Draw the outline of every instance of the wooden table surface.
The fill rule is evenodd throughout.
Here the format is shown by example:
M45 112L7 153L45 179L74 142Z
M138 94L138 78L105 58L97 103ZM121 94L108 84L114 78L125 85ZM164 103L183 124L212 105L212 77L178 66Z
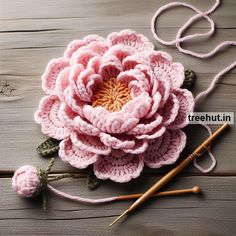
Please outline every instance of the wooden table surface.
M43 212L39 200L22 199L12 191L10 181L14 170L25 163L43 167L47 165L48 160L38 156L34 148L46 138L40 133L40 127L33 121L33 115L43 94L41 87L41 76L49 60L61 56L66 46L71 40L80 38L93 33L105 36L112 32L127 28L135 30L146 35L155 45L157 49L164 50L172 54L175 60L183 63L185 67L193 69L199 75L194 90L195 94L207 87L217 72L235 60L236 49L231 47L210 59L202 60L181 54L174 48L166 47L156 42L150 32L150 21L156 9L170 1L164 0L119 0L24 0L0 0L0 137L0 235L137 235L236 235L236 149L235 140L236 136L235 127L231 128L213 148L218 164L214 171L204 175L191 166L187 167L182 174L168 185L165 189L185 188L199 185L203 191L202 196L190 195L186 196L166 197L151 200L124 221L108 229L108 224L132 203L128 201L97 206L84 205L62 199L49 193L48 212ZM74 169L57 159L52 173L59 173L67 171L81 173L78 179L61 181L56 184L58 188L72 194L96 198L128 193L134 193L143 191L153 184L170 167L157 170L146 169L140 178L126 184L118 184L107 180L95 191L89 191L86 186L86 170L80 171ZM212 16L217 25L217 30L214 36L204 41L190 42L184 46L200 52L208 51L220 42L226 40L235 40L236 32L236 0L225 0ZM217 112L236 111L236 82L234 70L221 81L211 96L198 106L198 111L213 111ZM168 39L173 38L179 26L193 13L188 9L178 8L163 15L158 22L159 31L162 37ZM206 131L196 125L192 125L185 129L188 135L188 142L184 153L191 151L201 140L207 136ZM215 1L195 0L187 0L201 9L208 9ZM189 32L207 31L208 25L205 21L199 21ZM209 164L209 157L205 155L201 164L205 165Z

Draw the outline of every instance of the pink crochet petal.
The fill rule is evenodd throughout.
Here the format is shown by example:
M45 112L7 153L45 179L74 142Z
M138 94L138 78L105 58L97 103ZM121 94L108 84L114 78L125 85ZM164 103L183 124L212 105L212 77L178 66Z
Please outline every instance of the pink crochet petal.
M69 138L68 139L62 140L60 143L59 156L63 161L68 163L72 166L80 169L84 169L84 168L88 167L88 165L92 164L97 161L97 159L98 155L90 152L84 151L80 149L74 145L73 144Z
M154 48L153 44L144 36L133 31L129 30L122 30L124 31L111 33L108 37L108 42L112 45L116 45L120 44L132 47L133 48L138 52L143 52L153 50Z
M164 106L170 94L170 82L168 80L164 80L160 79L158 81L158 91L161 95L162 98L160 103L159 106L161 109Z
M92 94L94 90L96 90L99 85L103 82L103 79L101 75L97 74L91 74L93 75L89 76L89 78L86 84L86 88L88 92Z
M93 108L93 107L89 105L85 105L83 108L83 112L85 117L92 125L96 127L100 130L104 132L106 132L105 124L107 121L109 114L109 113L105 108L101 107L97 107Z
M136 126L138 122L138 119L130 114L123 114L122 116L122 111L118 113L113 113L112 115L110 112L108 116L107 114L107 119L104 125L105 127L106 132L111 133L115 133L119 134L120 133L124 133Z
M95 74L92 68L83 69L85 68L79 64L80 65L74 65L71 70L70 73L69 79L70 85L73 90L81 101L87 102L90 101L93 94L93 90L99 86L102 82L103 81L102 77L98 74Z
M80 115L81 117L85 116L83 114L83 110L84 102L79 99L76 95L74 91L73 91L71 87L67 87L69 88L66 88L63 94L65 99L64 99L66 103L71 109L72 110L76 113Z
M185 89L176 89L173 91L175 95L179 102L179 106L178 113L175 119L168 127L170 129L179 129L184 127L189 123L188 116L193 110L194 104L194 100L193 96L191 92Z
M92 97L93 93L90 87L88 85L89 81L91 85L91 81L90 80L92 75L94 75L94 71L91 69L84 69L86 70L82 71L78 77L77 84L77 92L79 99L86 102L90 102ZM102 82L102 79L100 75L97 82L98 84Z
M78 64L71 66L71 67L69 75L69 83L72 90L78 95L79 95L77 89L77 84L78 78L81 72L83 72L85 68L84 67L84 66L80 64Z
M100 139L105 145L113 148L114 149L129 149L135 146L135 142L133 137L124 134L120 135L112 135L105 133L101 133L100 135Z
M173 59L171 55L163 51L152 51L147 54L147 58L152 68L157 68L155 67L162 68L165 72L165 68L163 67L167 66L167 67L171 65L173 61Z
M114 56L118 58L121 63L125 58L134 54L136 52L132 49L134 48L127 47L123 45L116 45L111 47L110 47L106 53L104 54L104 58L112 56Z
M180 130L166 130L165 134L157 139L153 139L153 140L149 142L149 145L144 155L144 161L146 165L152 168L159 168L164 165L171 164L175 163L183 149L184 149L186 141L186 136L184 132Z
M85 45L85 48L91 51L96 53L97 54L101 56L109 49L107 42L100 41L97 41L89 43L86 47Z
M134 97L138 96L139 95L144 92L149 92L150 88L150 84L148 80L145 76L140 70L136 69L132 69L127 71L122 72L118 75L117 80L123 83L126 83L130 89L131 91L131 96Z
M110 78L116 78L123 69L122 70L122 65L119 59L113 55L107 57L106 58L104 57L99 69L99 73L103 78L104 80L108 80Z
M75 40L70 43L67 48L64 54L65 57L67 58L71 58L74 52L75 52L80 48L83 46L87 45L92 42L96 41L97 42L101 41L105 41L105 39L99 36L95 35L88 35L88 36L81 40Z
M104 132L113 133L124 133L128 131L134 127L138 124L139 119L135 117L132 113L122 111L116 112L111 113L104 108L102 107L95 107L95 108L89 105L85 105L83 109L84 115L87 120L94 126L98 128L100 130Z
M142 65L146 64L146 60L142 54L140 53L138 53L133 55L127 56L127 57L123 59L122 64L125 72L126 71L132 69L134 69L136 65L142 64Z
M166 130L167 129L163 126L161 125L159 126L158 126L151 131L150 133L146 134L136 135L136 138L139 139L146 139L150 140L151 139L155 139L163 135L163 134Z
M131 148L123 149L124 152L133 154L138 155L136 154L141 154L145 152L148 146L148 141L146 140L135 140L135 146Z
M75 125L75 129L81 133L84 134L91 136L99 136L100 132L100 130L95 127L87 122L87 121L83 119L79 116L77 116L74 120Z
M165 105L161 110L160 113L163 117L163 124L164 126L168 126L170 124L175 120L179 110L179 101L175 95L171 93Z
M68 67L64 69L59 73L58 78L56 82L55 90L57 95L58 95L58 97L62 102L65 101L65 96L64 94L65 88L66 90L69 85L69 81L70 67Z
M181 63L175 62L176 63L172 63L172 65L170 69L169 70L169 75L171 79L171 81L172 87L176 88L177 87L181 87L185 78L184 69L183 65Z
M162 99L160 94L159 92L155 92L157 93L153 95L155 96L152 97L153 101L151 108L146 117L147 118L149 118L153 116L157 111L160 106L161 100Z
M70 61L70 63L72 66L77 64L81 64L85 67L86 67L90 59L97 55L99 55L94 52L89 50L78 50L78 51L74 53Z
M147 134L151 132L161 124L163 119L161 115L158 114L154 114L156 115L148 119L141 120L141 121L138 125L128 132L129 135L140 135Z
M142 94L135 98L131 100L123 106L122 111L122 112L132 114L135 118L140 119L144 117L148 114L148 112L150 109L152 104L152 100L147 93L142 93Z
M88 63L87 66L87 68L89 68L93 69L94 72L97 73L99 72L99 68L100 68L102 62L102 58L100 56L96 56L92 58L91 58Z
M46 70L42 77L42 87L46 94L51 94L54 90L55 87L58 74L65 68L69 66L69 60L65 58L59 58L51 60L47 66Z
M137 69L142 72L145 76L147 81L148 81L149 85L149 92L153 97L156 93L158 88L158 81L153 71L149 65L143 64L139 64L135 66L135 69Z
M115 150L107 156L100 156L96 162L94 164L94 172L96 176L100 179L110 179L116 182L121 182L119 183L127 182L134 178L137 178L140 174L143 168L144 164L142 158L138 155L128 154L121 151L115 151Z
M163 78L163 80L169 80L173 88L178 88L182 85L184 78L184 67L179 63L173 63L173 59L172 58L168 53L161 51L154 51L148 54L148 60L155 73L158 78Z
M63 124L58 115L58 111L60 107L61 103L58 98L57 96L51 95L52 96L47 96L43 98L40 102L38 111L35 114L35 121L40 124L41 124L42 129L42 133L47 135L50 137L60 140L65 138L69 136L70 134L70 130Z
M73 111L66 103L62 102L59 109L58 114L59 119L63 122L68 129L74 130L75 128L74 118L78 115L78 114Z
M103 155L107 155L111 152L111 148L103 144L98 137L81 134L77 132L72 132L71 135L71 140L74 145L80 149L84 151L90 152Z

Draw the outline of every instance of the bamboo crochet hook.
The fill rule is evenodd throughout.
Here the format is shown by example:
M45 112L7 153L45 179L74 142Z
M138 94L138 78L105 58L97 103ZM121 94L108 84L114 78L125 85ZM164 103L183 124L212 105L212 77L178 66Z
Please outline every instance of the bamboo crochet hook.
M173 196L187 194L191 194L189 193L196 194L200 194L201 192L201 190L199 186L194 186L194 187L186 189L171 190L157 193L152 195L151 197L169 196ZM127 200L136 199L142 196L144 194L142 193L137 193L139 194L134 194L124 195L118 196L115 201L120 201Z
M133 211L137 208L155 193L173 178L185 167L192 161L197 157L200 156L209 149L210 146L213 141L217 137L227 128L230 126L228 124L224 124L217 130L208 138L185 159L178 165L165 175L158 181L139 198L122 214L114 221L108 226L111 226L117 222L123 217L127 214Z

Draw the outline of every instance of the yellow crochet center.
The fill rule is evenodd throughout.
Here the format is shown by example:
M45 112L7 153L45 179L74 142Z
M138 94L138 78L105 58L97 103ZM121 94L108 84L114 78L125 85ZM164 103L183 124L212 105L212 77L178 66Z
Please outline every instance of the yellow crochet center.
M110 79L101 84L94 93L92 102L92 106L94 107L101 106L107 109L108 111L113 112L121 110L123 106L124 105L129 101L131 100L130 90L125 83L120 82L115 78L110 78Z

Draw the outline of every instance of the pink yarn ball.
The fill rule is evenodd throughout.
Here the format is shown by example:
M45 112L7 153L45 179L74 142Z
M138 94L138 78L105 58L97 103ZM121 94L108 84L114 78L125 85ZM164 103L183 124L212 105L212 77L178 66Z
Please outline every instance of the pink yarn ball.
M39 187L41 182L39 177L37 169L33 166L29 165L25 165L16 170L13 177L12 178L12 186L16 193L24 197L32 197L37 191Z

